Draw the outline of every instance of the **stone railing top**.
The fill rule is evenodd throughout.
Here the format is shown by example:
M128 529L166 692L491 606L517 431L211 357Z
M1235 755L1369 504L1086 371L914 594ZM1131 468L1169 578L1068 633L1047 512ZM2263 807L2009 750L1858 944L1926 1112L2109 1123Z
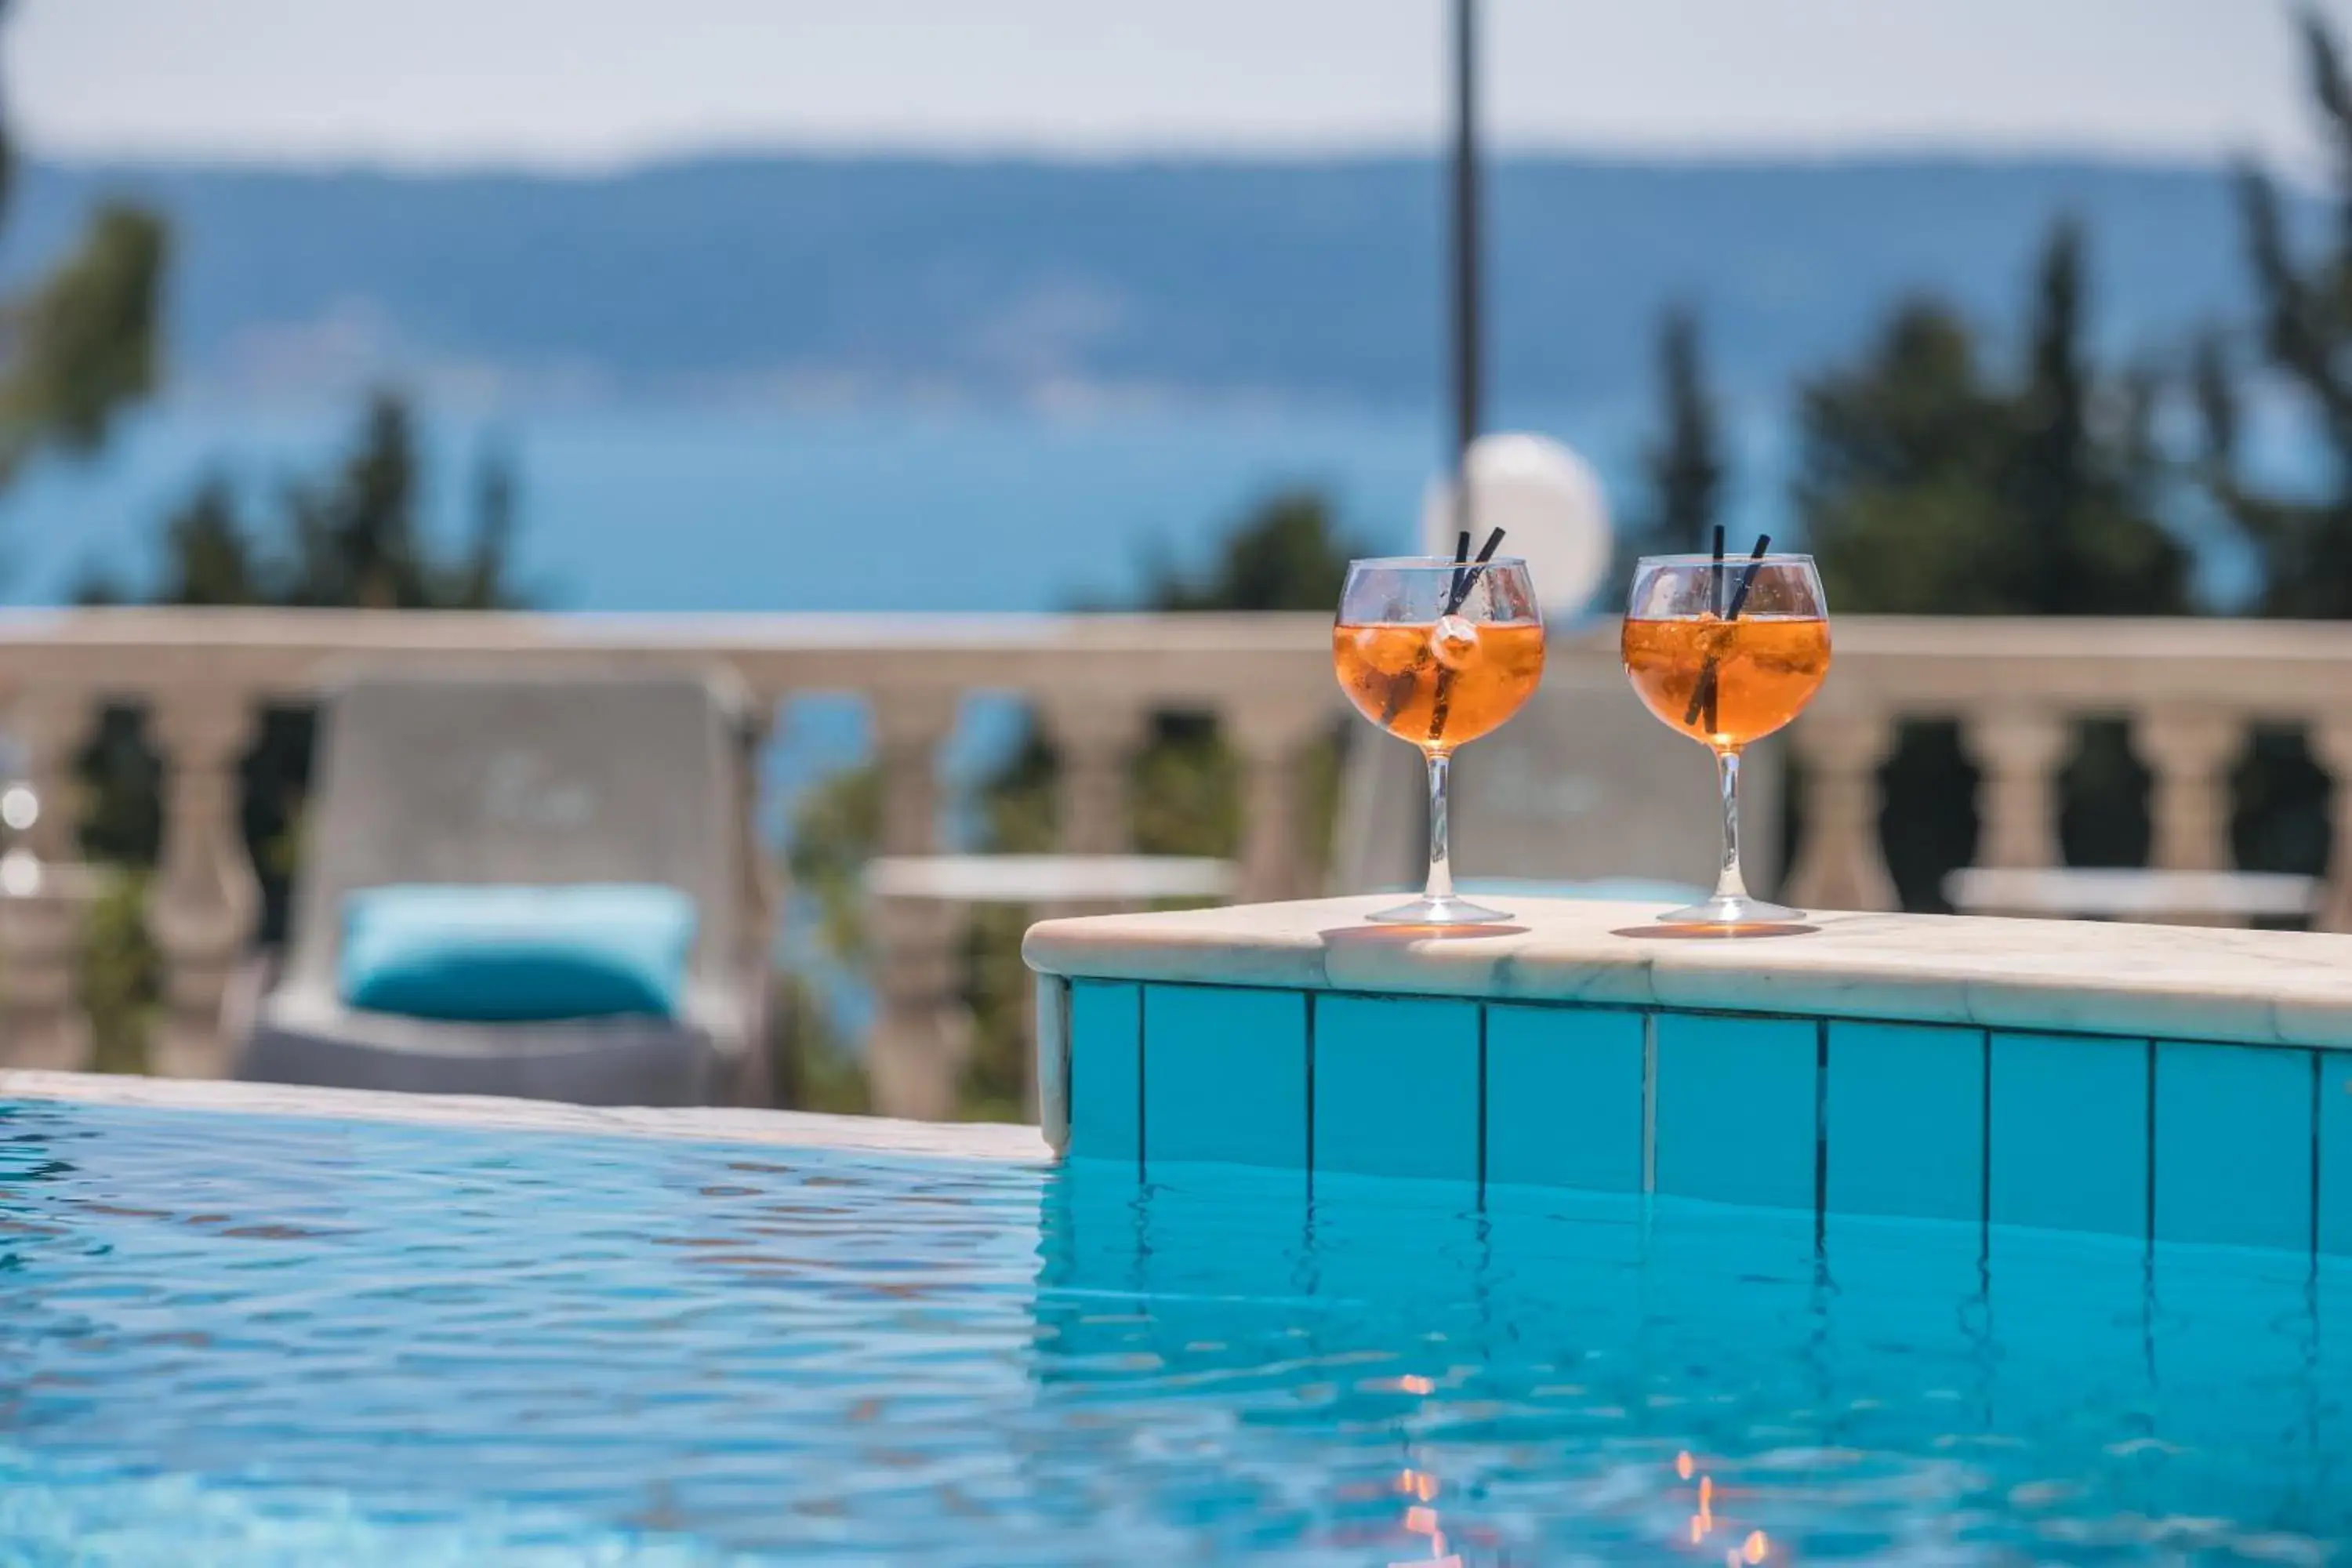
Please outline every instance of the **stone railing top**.
M1222 707L1337 700L1328 667L1328 614L554 614L120 607L0 612L0 686L56 685L96 692L148 693L200 684L288 694L315 688L348 659L646 658L726 663L759 691L991 687L1203 701ZM1816 707L1878 712L1956 712L2021 701L2053 711L2088 712L2206 708L2291 719L2352 708L2343 674L2352 664L2352 625L2209 618L2137 619L1847 616L1834 622L1837 663ZM1552 680L1617 684L1615 622L1596 617L1554 626Z
M1362 917L1392 895L1044 921L1029 931L1024 953L1033 969L1062 976L1849 1017L1990 1027L2352 1049L2352 935L1892 914L1814 914L1809 933L1738 940L1671 936L1654 922L1663 905L1515 899L1515 924L1494 934L1433 935L1424 930L1369 925Z
M273 694L313 689L348 659L645 658L725 663L758 690L999 688L1202 701L1221 707L1337 700L1328 667L1328 614L561 614L115 607L0 612L0 683L142 695L204 683ZM2203 707L2291 719L2352 708L2343 674L2352 664L2352 625L2210 618L2138 619L1846 616L1834 622L1837 663L1816 707L1878 712L1955 712L2017 702L2074 713ZM1553 627L1553 681L1619 683L1614 620L1594 617Z
M128 694L168 693L194 685L288 695L316 689L353 662L435 664L549 660L572 668L608 661L724 665L762 693L800 689L953 692L979 687L1068 691L1096 688L1126 700L1337 701L1328 663L1329 616L1318 615L567 614L169 608L0 611L0 684Z

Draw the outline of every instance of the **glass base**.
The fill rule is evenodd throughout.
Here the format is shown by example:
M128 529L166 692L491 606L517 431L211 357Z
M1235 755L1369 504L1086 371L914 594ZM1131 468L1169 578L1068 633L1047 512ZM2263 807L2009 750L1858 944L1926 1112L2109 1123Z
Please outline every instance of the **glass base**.
M1727 931L1748 927L1787 926L1802 921L1805 911L1742 895L1718 895L1700 903L1657 916L1659 923L1676 926L1722 928Z
M1366 915L1366 920L1372 922L1437 926L1493 924L1507 921L1512 918L1508 912L1491 909L1454 896L1440 898L1423 897L1412 902Z

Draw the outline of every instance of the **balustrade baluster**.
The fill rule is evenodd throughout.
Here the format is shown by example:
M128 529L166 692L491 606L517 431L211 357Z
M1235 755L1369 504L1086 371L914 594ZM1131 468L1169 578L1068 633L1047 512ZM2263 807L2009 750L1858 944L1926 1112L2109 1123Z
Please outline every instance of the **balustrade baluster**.
M2007 869L2041 869L2063 863L2057 831L2058 799L2057 771L2072 741L2071 727L2062 713L2036 706L2012 703L1971 713L1963 729L1964 742L1980 771L1977 795L1979 831L1975 864Z
M772 698L754 698L746 711L740 752L742 817L740 826L740 862L743 883L744 926L739 936L744 971L753 977L761 1009L761 1026L753 1036L751 1059L742 1064L736 1086L738 1101L761 1105L771 1103L774 1096L773 1073L768 1057L767 1010L772 1007L773 948L782 900L782 871L761 829L761 763L773 733L777 707Z
M147 727L163 764L163 835L157 871L147 900L146 922L163 957L164 1007L150 1046L150 1069L168 1077L225 1077L237 1044L222 1038L221 1005L236 968L246 957L260 908L259 888L242 833L238 766L254 731L253 701L242 691L205 689L163 691L155 697Z
M1898 898L1885 861L1880 827L1881 795L1878 771L1893 750L1895 727L1885 714L1867 710L1822 710L1805 715L1791 732L1791 743L1804 768L1803 819L1798 834L1797 860L1787 883L1790 901L1808 910L1893 910Z
M2352 712L2335 712L2320 715L2310 727L2309 742L2314 754L2330 776L2331 847L2320 909L2313 923L2315 930L2352 932Z
M971 1032L961 997L961 957L967 911L948 901L916 898L877 898L867 900L877 1014L866 1056L875 1109L884 1115L923 1120L944 1120L955 1110L958 1081L971 1048ZM943 689L877 694L873 712L883 790L881 849L889 856L929 855L941 849L939 774L940 754L955 726L961 694Z
M939 753L955 726L960 693L950 689L891 692L874 698L872 710L883 792L880 850L891 856L935 853L940 847Z
M8 728L19 751L21 779L35 795L39 815L18 836L17 844L34 857L40 875L34 885L0 889L0 948L5 948L5 1037L0 1037L0 1065L71 1070L87 1067L91 1036L79 994L78 976L85 889L68 879L80 874L74 766L100 710L87 692L47 687L22 693L12 706Z
M1039 704L1039 714L1055 749L1059 765L1058 836L1060 849L1070 854L1118 854L1130 847L1130 780L1133 763L1145 740L1150 714L1140 700L1088 693L1064 696L1049 695Z
M2159 869L2198 871L2227 869L2231 864L2229 769L2243 747L2245 718L2210 708L2165 706L2148 709L2137 715L2133 732L2135 747L2153 773L2150 809L2152 834L2150 862Z
M1235 700L1225 704L1220 723L1241 763L1242 840L1238 870L1239 896L1243 901L1276 900L1303 896L1307 858L1299 853L1303 837L1304 768L1310 747L1328 731L1332 709L1328 700L1275 703Z

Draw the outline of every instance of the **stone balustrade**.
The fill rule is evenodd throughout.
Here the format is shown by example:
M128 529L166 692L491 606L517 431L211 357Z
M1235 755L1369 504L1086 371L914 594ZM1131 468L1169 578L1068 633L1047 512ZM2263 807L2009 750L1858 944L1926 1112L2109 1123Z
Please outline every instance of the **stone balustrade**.
M156 1071L204 1078L227 1070L220 1005L257 922L257 880L240 830L236 773L265 705L304 701L352 666L717 667L731 671L756 697L760 745L801 694L855 692L868 703L884 787L882 848L901 856L948 848L939 763L967 693L1000 692L1027 702L1059 760L1058 826L1066 850L1110 854L1128 847L1129 766L1157 710L1213 713L1238 758L1243 798L1238 887L1250 901L1317 892L1302 847L1303 760L1342 710L1329 674L1328 616L637 616L100 609L0 615L0 699L20 773L50 804L68 799L72 763L107 704L138 707L163 773L163 836L147 919L165 968L163 1011L152 1043ZM1979 774L1979 864L2027 869L2057 862L2056 783L2084 718L2122 719L2150 776L2154 864L2202 871L2229 866L2229 776L2254 724L2299 726L2334 782L2334 854L2321 923L2352 930L2352 626L2228 621L1937 620L1851 617L1838 623L1833 676L1791 738L1808 783L1787 893L1811 908L1884 909L1895 897L1879 842L1879 771L1905 719L1955 719ZM72 999L69 921L35 898L0 913L5 967L0 1064L69 1066L85 1055L87 1034ZM956 1053L952 1031L936 1031L914 1061L876 1061L892 1108L936 1110ZM880 950L933 968L952 923L911 915L886 932ZM52 866L77 860L72 813L51 808L26 835L26 846ZM1597 622L1556 640L1553 659L1614 666L1614 626ZM937 993L939 974L877 973L884 998ZM764 908L778 897L764 859L746 856L749 893Z

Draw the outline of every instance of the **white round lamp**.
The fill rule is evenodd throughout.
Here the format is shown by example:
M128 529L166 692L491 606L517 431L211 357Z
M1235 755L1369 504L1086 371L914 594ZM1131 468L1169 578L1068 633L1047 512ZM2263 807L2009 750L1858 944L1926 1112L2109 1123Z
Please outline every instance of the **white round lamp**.
M1614 541L1600 481L1592 468L1569 447L1549 437L1527 433L1498 433L1479 437L1471 445L1465 464L1470 492L1474 553L1495 527L1507 530L1501 552L1526 560L1545 615L1566 621L1585 610L1611 565ZM1424 547L1431 555L1453 555L1458 533L1455 483L1449 475L1433 481L1425 495L1422 521Z

